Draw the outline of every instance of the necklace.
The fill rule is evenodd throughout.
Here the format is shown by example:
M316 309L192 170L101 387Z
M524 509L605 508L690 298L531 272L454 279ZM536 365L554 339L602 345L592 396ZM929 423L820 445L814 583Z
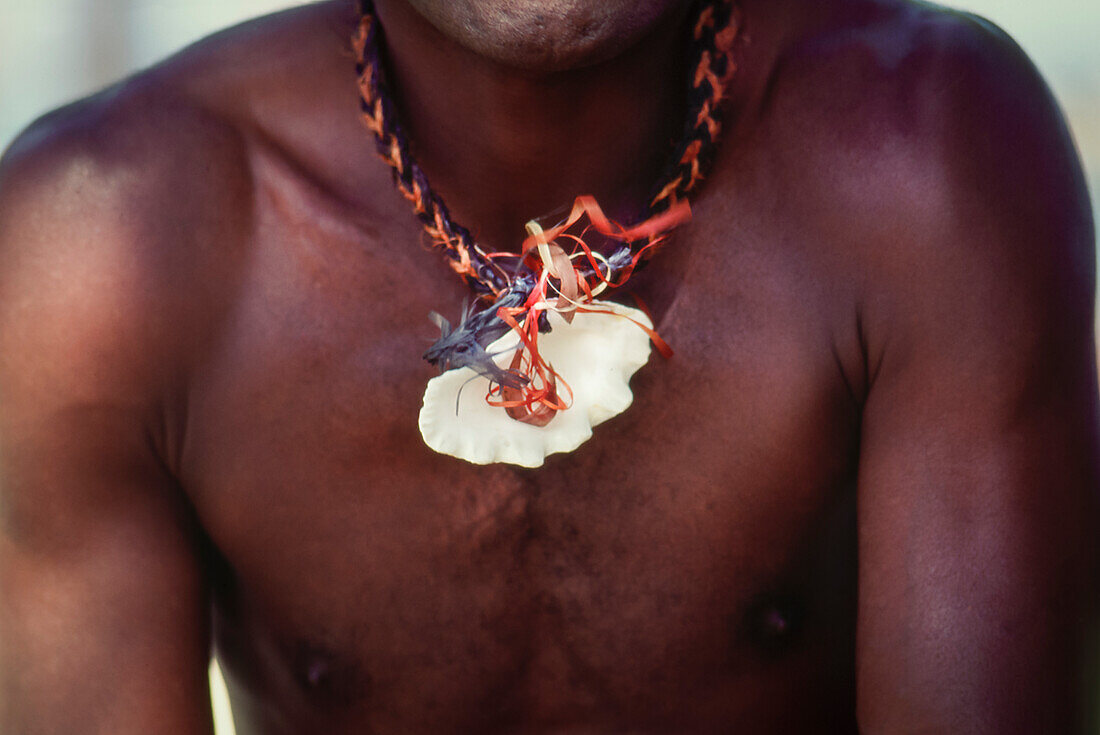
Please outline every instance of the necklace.
M664 356L672 355L644 312L596 298L604 291L624 285L636 267L654 254L673 228L690 219L689 195L696 190L713 160L721 127L720 108L726 86L736 69L733 48L740 32L741 16L733 0L698 0L690 28L685 133L673 150L641 222L626 227L607 218L591 196L578 196L567 219L547 229L531 220L520 253L486 252L463 225L456 223L413 157L387 89L380 50L381 32L371 0L360 0L360 23L353 39L363 122L374 135L379 156L391 167L396 188L409 203L431 242L475 295L455 328L437 312L429 315L442 334L423 356L443 373L429 383L420 417L421 434L432 449L479 464L502 462L538 467L549 453L572 450L591 435L591 427L625 410L633 398L628 386L630 376L648 360L650 340ZM484 390L485 400L461 403L462 388L474 381Z

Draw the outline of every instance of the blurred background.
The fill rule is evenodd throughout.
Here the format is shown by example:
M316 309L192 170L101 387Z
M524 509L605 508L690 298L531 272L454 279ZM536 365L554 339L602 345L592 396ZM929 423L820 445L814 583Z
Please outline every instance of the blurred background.
M0 150L35 117L54 107L94 91L169 54L201 36L244 19L298 4L279 0L19 0L0 0ZM1100 71L1100 1L1087 0L960 0L946 4L986 16L1014 36L1044 73L1069 120L1089 176L1094 212L1100 212ZM219 735L232 733L225 693L216 669L212 669L214 699L219 721Z

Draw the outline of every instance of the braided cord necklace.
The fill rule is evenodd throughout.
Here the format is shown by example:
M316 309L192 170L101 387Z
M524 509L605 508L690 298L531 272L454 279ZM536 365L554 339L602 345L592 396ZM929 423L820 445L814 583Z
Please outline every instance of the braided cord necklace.
M569 324L577 314L612 314L623 317L640 327L665 356L672 354L644 317L635 317L594 298L606 289L623 285L640 262L651 257L673 228L690 218L689 196L698 188L715 156L721 126L720 109L726 85L737 69L733 51L742 24L735 0L696 0L688 48L687 113L682 136L672 151L640 222L627 228L607 218L591 196L578 196L567 219L547 230L529 221L521 253L487 252L462 225L452 219L449 210L413 157L387 86L381 55L382 32L371 0L360 0L360 22L353 38L362 121L374 135L379 156L391 168L396 189L408 201L433 245L476 296L456 327L434 312L430 315L442 334L423 357L443 372L466 367L489 380L486 402L519 422L542 428L571 404L571 389L540 353L539 336L552 330L548 312L556 312ZM490 346L512 331L518 336L508 368L498 365Z

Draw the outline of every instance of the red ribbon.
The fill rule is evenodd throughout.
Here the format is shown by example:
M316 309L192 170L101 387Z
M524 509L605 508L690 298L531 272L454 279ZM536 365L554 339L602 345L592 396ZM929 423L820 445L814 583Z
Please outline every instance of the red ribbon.
M541 312L551 309L560 312L568 323L576 312L609 314L626 318L641 328L664 357L670 357L673 351L654 329L630 317L610 310L587 307L602 289L620 287L628 280L638 262L667 237L669 231L691 218L690 207L686 200L675 202L666 210L632 227L627 228L609 219L591 195L576 198L569 216L560 224L543 232L538 227L528 227L533 232L524 240L521 258L540 277L522 307L500 308L496 314L519 335L520 343L509 367L529 380L522 388L510 388L491 382L486 400L490 405L505 408L509 416L519 421L543 427L560 411L569 408L573 399L572 390L563 378L542 357L538 348L538 325ZM602 274L600 259L582 238L591 229L608 238L622 242L649 241L634 253L630 264L614 283ZM571 265L572 257L586 257L593 270L592 282ZM586 215L590 223L579 235L566 233ZM558 243L559 239L571 241L576 245L569 256ZM556 303L550 304L547 293L552 287L557 293ZM552 285L550 277L557 278L559 286ZM637 299L643 311L649 314L641 300ZM559 384L569 396L563 399Z

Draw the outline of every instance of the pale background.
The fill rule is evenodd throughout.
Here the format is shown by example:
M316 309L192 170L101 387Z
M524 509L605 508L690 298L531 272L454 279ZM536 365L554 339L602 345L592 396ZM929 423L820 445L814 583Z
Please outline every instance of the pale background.
M42 112L98 89L132 71L148 65L209 32L247 18L296 4L282 0L0 0L0 148L6 147L14 135ZM1089 176L1095 212L1100 190L1100 2L1094 0L959 0L948 4L984 15L1008 30L1029 53L1046 76L1069 119ZM221 735L232 733L225 691L215 670L214 700Z

